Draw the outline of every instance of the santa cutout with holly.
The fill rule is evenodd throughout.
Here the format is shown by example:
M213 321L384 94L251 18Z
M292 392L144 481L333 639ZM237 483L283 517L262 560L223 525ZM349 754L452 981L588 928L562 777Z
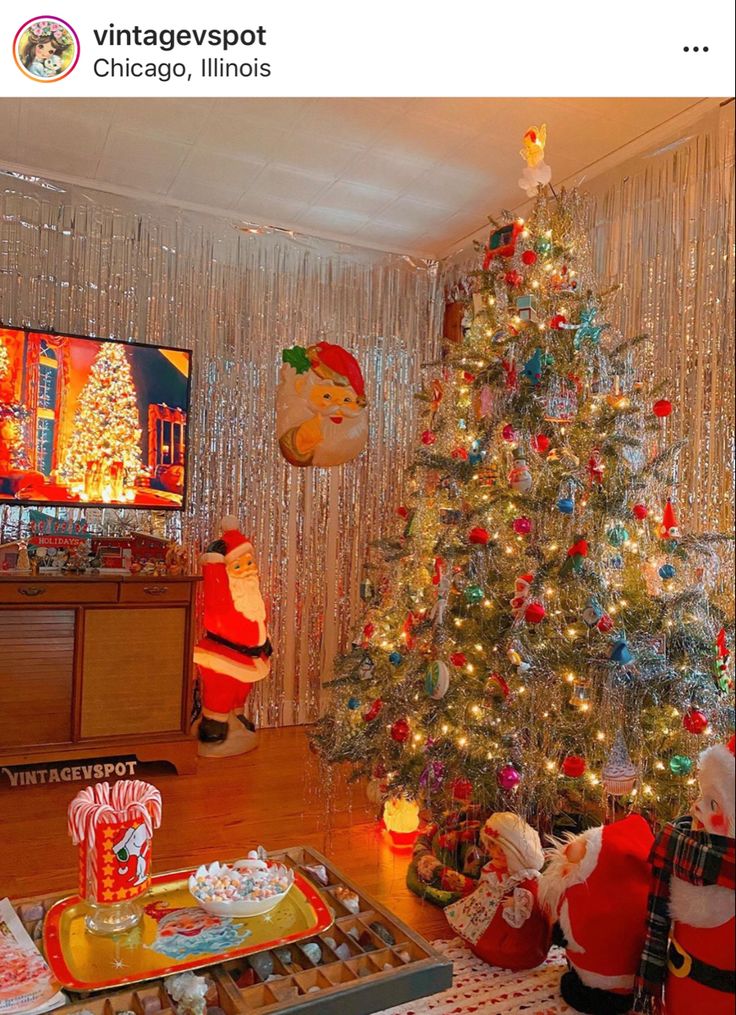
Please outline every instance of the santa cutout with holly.
M204 586L204 619L205 633L194 648L194 660L198 667L201 683L202 715L198 728L201 754L207 756L227 756L244 753L256 746L255 727L244 715L244 707L254 683L266 678L270 672L272 648L268 635L266 609L260 590L259 575L252 544L241 532L236 517L225 517L222 521L222 536L210 545L201 558Z

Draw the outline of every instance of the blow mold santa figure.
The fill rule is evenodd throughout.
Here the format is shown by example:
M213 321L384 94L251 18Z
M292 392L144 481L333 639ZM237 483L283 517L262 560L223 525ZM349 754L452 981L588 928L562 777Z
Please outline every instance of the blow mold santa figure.
M296 466L332 467L356 458L366 446L368 432L367 403L364 380L359 364L352 354L338 345L322 341L308 347L295 346L282 352L281 374L276 403L276 423L280 449L287 461Z
M646 942L639 971L636 1011L675 1015L733 1015L736 1010L736 851L735 826L736 763L733 736L728 745L718 744L701 753L698 773L700 793L689 814L665 825L652 850L652 874Z
M222 536L210 545L201 558L204 586L204 619L205 633L194 648L194 660L198 667L201 681L202 715L198 730L201 754L208 756L226 756L244 753L256 746L254 725L244 716L245 704L254 684L268 676L271 666L272 647L268 636L266 610L260 589L259 576L252 543L242 534L235 516L222 519Z
M558 843L548 853L549 863L540 881L539 898L551 920L558 921L565 941L569 971L562 976L560 987L563 998L575 1010L592 1015L623 1015L631 1010L635 979L645 938L647 903L651 871L649 856L654 839L646 820L635 814L609 825L592 828Z

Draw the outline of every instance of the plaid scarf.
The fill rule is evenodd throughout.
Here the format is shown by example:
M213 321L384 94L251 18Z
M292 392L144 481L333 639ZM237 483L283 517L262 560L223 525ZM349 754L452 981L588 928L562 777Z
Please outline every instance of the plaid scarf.
M650 856L652 867L652 878L648 903L648 922L647 935L637 978L635 1012L659 1011L666 969L670 920L669 910L670 882L673 876L696 886L716 885L736 890L736 855L734 839L710 834L702 830L692 831L692 817L685 816L665 825L654 843Z

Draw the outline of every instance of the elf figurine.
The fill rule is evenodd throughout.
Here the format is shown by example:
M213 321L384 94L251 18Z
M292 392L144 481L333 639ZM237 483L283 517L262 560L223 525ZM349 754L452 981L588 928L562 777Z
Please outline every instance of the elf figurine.
M736 764L733 737L728 745L718 744L701 753L699 768L699 795L689 814L665 825L652 848L652 874L646 942L639 971L636 1011L664 1013L668 1015L733 1015L736 1010L736 955L735 912L736 896L735 809Z
M651 872L649 856L654 839L647 823L641 816L634 814L609 825L588 829L580 835L558 841L548 853L549 862L539 886L540 901L550 919L558 921L565 940L569 971L562 976L560 986L562 997L575 1010L592 1015L621 1015L630 1011L633 1000L634 982L644 941L648 889Z
M244 753L256 746L254 725L244 716L244 707L254 683L266 678L270 671L272 649L266 626L266 611L260 589L258 571L251 542L239 531L238 520L232 516L222 519L222 536L208 547L201 559L204 583L204 619L205 633L194 648L194 660L199 670L202 692L202 716L198 730L200 745L199 753L208 756L226 756Z
M509 812L496 812L487 820L481 832L481 841L490 859L481 872L478 887L466 898L449 906L444 911L450 925L467 943L473 953L492 965L514 970L532 969L545 961L551 942L551 927L537 899L538 880L544 861L544 853L537 833L517 815Z

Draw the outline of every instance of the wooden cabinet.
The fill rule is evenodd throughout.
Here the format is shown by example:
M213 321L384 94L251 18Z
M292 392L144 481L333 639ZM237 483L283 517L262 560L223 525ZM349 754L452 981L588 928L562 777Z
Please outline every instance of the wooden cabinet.
M34 577L27 580L2 576L0 580L0 764L13 765L77 758L134 755L141 761L168 760L180 771L194 771L197 745L189 733L192 689L195 577L158 579L136 577Z

